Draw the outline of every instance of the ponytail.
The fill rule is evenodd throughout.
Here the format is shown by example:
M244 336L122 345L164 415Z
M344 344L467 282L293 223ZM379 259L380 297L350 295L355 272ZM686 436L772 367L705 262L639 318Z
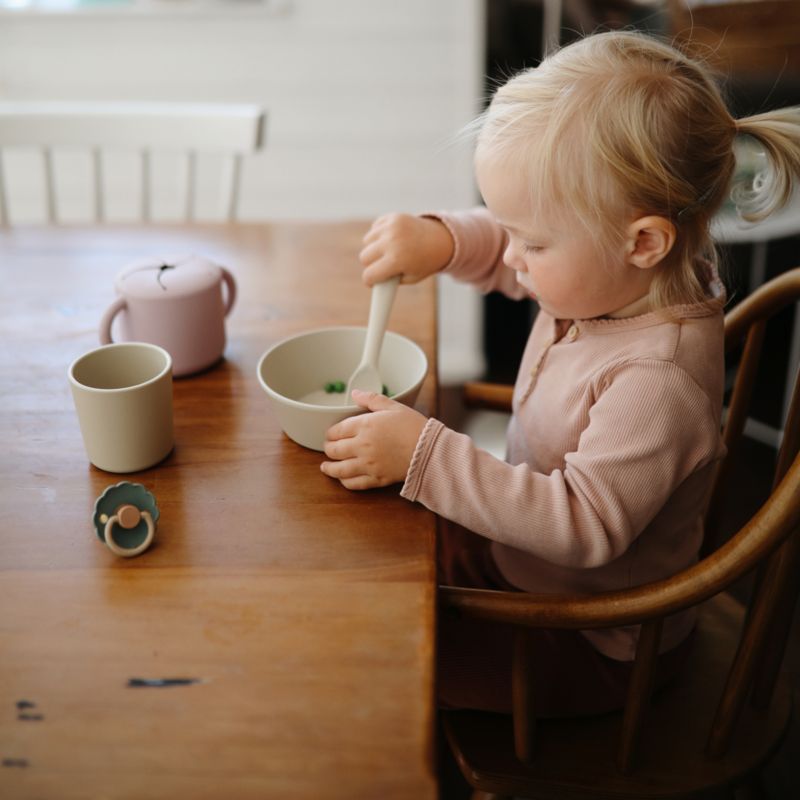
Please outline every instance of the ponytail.
M763 148L767 163L765 168L750 179L735 184L730 194L742 218L750 222L758 222L787 204L795 187L800 181L800 107L792 107L763 113L740 119L735 122L737 133L751 137Z

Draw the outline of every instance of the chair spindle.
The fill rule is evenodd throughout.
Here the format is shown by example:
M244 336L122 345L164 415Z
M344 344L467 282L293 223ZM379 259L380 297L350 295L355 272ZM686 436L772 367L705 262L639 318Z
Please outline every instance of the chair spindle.
M774 577L779 567L783 548L770 556L765 579L761 581L750 607L738 648L721 696L712 725L706 748L707 755L712 758L720 757L727 751L736 723L744 705L759 665L756 654L761 651L768 635L770 626L768 622L773 619L783 595L782 588Z
M55 178L52 151L50 148L45 148L42 153L44 171L47 219L49 224L57 224L57 211Z
M517 628L514 632L512 671L512 697L514 740L516 758L525 763L529 763L533 760L534 750L535 718L535 702L532 672L530 666L535 655L530 652L530 638L526 628Z
M705 538L701 554L703 558L715 549L720 517L725 503L725 494L734 460L734 455L746 423L747 414L755 382L767 324L762 321L753 325L746 336L745 343L735 380L723 433L723 440L727 450L727 454L716 471L705 521Z
M225 206L225 220L229 222L236 221L238 214L238 200L241 175L241 156L238 154L234 154L229 157L229 177L227 193L227 200Z
M151 181L150 158L148 151L144 150L140 154L141 176L141 218L148 223L151 219Z
M3 158L2 151L0 151L0 226L5 227L9 225L9 220L7 200L7 194L6 190L3 163Z
M773 488L777 486L784 477L800 448L800 368L796 373L792 392L784 425L783 434L779 451L773 484Z
M663 623L663 618L657 618L642 624L625 707L618 757L618 768L623 775L629 775L633 769L645 714L648 708L653 686Z
M196 167L196 155L194 151L190 151L186 153L185 162L185 218L190 221L194 220L196 212L195 203Z
M770 571L766 575L766 579L776 583L780 592L777 602L777 611L769 632L769 641L757 669L751 701L755 708L766 709L769 705L789 637L799 587L796 580L797 570L800 563L800 531L795 531L781 548L774 566L769 562ZM773 484L773 490L784 477L800 448L800 374L798 370L793 387L777 462Z
M796 578L798 567L800 563L800 532L795 531L787 542L780 548L774 571L768 574L768 579L776 582L776 612L769 629L767 643L756 668L750 704L756 709L765 710L769 707L772 698L791 631L792 621L799 588Z
M103 185L103 169L102 152L100 148L96 147L91 151L92 161L92 173L93 195L94 217L95 221L99 223L103 222L105 215L105 209Z

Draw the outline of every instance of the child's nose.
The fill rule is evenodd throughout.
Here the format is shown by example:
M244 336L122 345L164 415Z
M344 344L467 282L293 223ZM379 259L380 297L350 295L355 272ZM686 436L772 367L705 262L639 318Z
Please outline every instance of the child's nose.
M518 269L521 259L518 253L511 242L509 241L506 245L503 255L503 261L506 266L512 269Z

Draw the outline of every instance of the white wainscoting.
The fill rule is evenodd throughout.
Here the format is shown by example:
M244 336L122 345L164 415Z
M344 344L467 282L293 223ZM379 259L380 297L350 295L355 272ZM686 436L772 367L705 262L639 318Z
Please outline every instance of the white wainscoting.
M191 14L191 3L149 2L150 14L135 13L122 7L112 11L51 14L6 12L0 15L0 100L108 100L259 103L267 110L266 149L246 165L241 208L242 219L367 217L389 210L417 210L468 205L476 200L468 146L453 146L449 140L479 110L483 67L483 0L296 0L281 3L282 13L218 6L198 5ZM19 189L20 175L30 177L27 197L17 201L12 212L16 221L36 220L36 167L21 156L7 165L10 180ZM63 154L59 170L65 183L80 167ZM131 213L122 199L115 212L120 219ZM80 180L75 178L75 203L80 207ZM168 197L161 205L164 217L171 215Z

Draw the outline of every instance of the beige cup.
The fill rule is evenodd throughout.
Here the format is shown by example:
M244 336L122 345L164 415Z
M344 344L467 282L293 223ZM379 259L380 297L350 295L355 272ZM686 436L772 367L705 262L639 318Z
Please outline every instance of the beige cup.
M91 351L76 359L69 368L69 381L88 458L96 467L110 472L125 473L143 470L163 460L173 448L172 363L169 353L159 346L141 342L131 342L106 345Z

